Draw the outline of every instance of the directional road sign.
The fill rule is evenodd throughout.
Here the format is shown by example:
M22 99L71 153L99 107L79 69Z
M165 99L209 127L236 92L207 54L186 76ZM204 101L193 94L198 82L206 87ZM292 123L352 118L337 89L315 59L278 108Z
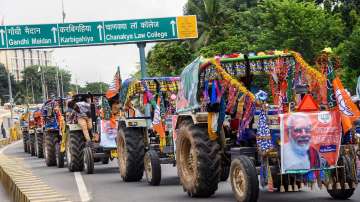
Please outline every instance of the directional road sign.
M196 16L179 16L177 17L158 18L127 20L72 23L50 24L0 26L0 49L42 48L54 48L74 46L107 45L112 44L148 42L167 40L173 40L194 38L198 37Z

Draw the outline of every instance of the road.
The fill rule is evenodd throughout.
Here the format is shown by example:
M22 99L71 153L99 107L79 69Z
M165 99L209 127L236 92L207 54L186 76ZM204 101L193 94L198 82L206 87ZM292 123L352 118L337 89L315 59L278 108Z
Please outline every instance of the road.
M172 201L219 202L234 202L234 200L229 182L223 182L219 184L219 189L213 197L206 199L194 199L190 198L183 192L176 174L176 168L166 165L162 165L163 176L161 185L156 187L148 186L144 179L140 182L126 183L122 181L118 172L117 162L111 162L109 165L95 164L95 174L89 175L82 173L71 173L66 168L46 167L44 160L35 157L31 157L23 152L22 143L18 143L4 151L5 154L22 159L26 167L30 168L33 172L33 174L39 176L45 182L72 201L84 201L88 198L95 202L110 202L114 201L131 202L165 202ZM307 191L287 193L269 193L261 190L259 201L269 201L286 202L290 201L299 202L309 202L316 201L318 202L335 201L330 198L326 191ZM360 201L360 192L358 189L350 201ZM79 193L79 185L81 192L81 197ZM84 186L81 186L82 182Z

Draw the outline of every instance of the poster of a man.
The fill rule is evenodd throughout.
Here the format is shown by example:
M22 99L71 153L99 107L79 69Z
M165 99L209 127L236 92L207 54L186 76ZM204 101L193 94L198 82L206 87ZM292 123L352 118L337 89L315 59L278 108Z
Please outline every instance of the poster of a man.
M288 129L288 134L289 142L284 145L284 148L287 152L284 153L284 158L289 160L284 161L284 166L289 169L310 169L310 158L317 158L313 156L310 157L310 154L315 154L315 149L310 147L311 137L311 120L304 114L294 114L289 116L287 121Z
M281 137L283 145L281 149L282 157L282 168L283 172L291 170L293 171L315 169L329 167L329 161L323 155L337 159L338 144L337 137L340 135L335 121L334 125L335 118L332 118L331 113L328 113L328 120L322 120L323 114L311 113L303 113L299 112L297 113L292 113L286 114L281 117L282 133ZM331 160L331 162L336 162L336 160ZM329 140L324 141L325 137Z

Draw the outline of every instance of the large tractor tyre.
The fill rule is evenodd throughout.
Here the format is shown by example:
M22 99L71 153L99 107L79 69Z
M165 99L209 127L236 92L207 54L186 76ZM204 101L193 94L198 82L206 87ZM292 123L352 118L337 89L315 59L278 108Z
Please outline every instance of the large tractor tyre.
M66 153L68 167L69 171L74 172L78 171L82 171L84 167L84 151L83 151L85 147L85 139L83 135L82 131L71 131L70 133L69 131L69 136L67 139L68 141L66 149L67 155Z
M94 156L91 148L89 147L85 147L84 150L84 168L86 173L89 174L93 174L94 172Z
M241 155L236 159L232 161L230 168L230 179L233 192L235 197L238 202L250 202L257 201L259 194L259 183L256 169L254 165L250 159L246 156Z
M23 140L24 152L27 153L28 153L28 149L27 145L28 137L29 134L28 133L24 133L23 136Z
M201 126L192 124L190 121L185 124L181 124L177 140L176 146L177 171L184 189L190 197L208 197L214 194L218 187L218 182L220 181L221 163L221 157L219 153L220 145L216 142L209 139L206 125Z
M144 159L144 164L146 177L147 181L150 185L157 186L160 184L161 180L161 166L159 157L156 151L152 150L150 150L146 152Z
M43 143L44 139L43 141L44 137L43 139L43 133L37 133L35 134L36 136L36 149L37 157L40 158L44 158L43 147Z
M132 128L124 128L120 129L118 134L117 141L117 150L119 155L118 160L120 174L122 178L125 182L138 181L142 179L144 170L144 151L145 153L144 144L144 133L143 135L144 129L142 128Z
M63 168L64 166L64 153L61 152L61 143L59 142L57 143L56 144L56 163L58 168Z
M49 166L55 166L56 164L56 151L57 135L56 133L50 133L52 132L45 134L45 157L46 165Z
M327 191L332 198L339 200L345 200L349 198L354 194L355 188L351 188L352 184L352 177L353 179L352 172L353 174L352 168L353 170L352 164L356 162L354 162L347 156L344 155L339 158L338 163L339 166L343 166L343 168L339 168L337 172L338 172L338 178L341 185L341 189L336 189L335 183L334 182L332 190L327 189ZM344 183L348 183L350 187L349 189L345 189ZM336 175L334 171L334 179L336 179ZM344 175L345 173L346 177Z
M36 139L35 134L29 134L29 147L31 156L36 156Z

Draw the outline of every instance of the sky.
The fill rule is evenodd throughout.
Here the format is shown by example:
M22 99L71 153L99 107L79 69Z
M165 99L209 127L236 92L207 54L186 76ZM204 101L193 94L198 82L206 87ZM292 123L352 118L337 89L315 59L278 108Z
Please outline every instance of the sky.
M139 52L136 44L129 44L127 45L93 46L89 47L61 48L54 49L53 59L56 64L72 73L72 82L83 85L87 82L102 81L110 84L117 68L120 65L122 78L127 78L136 71L136 65L139 60ZM183 8L187 0L103 0L99 1L93 0L63 0L66 15L65 22L80 22L95 21L116 20L137 19L159 17L170 17L183 15ZM0 19L4 18L5 25L30 24L39 24L58 23L62 22L62 5L61 0L0 0ZM146 53L150 50L154 43L148 43L145 48Z

